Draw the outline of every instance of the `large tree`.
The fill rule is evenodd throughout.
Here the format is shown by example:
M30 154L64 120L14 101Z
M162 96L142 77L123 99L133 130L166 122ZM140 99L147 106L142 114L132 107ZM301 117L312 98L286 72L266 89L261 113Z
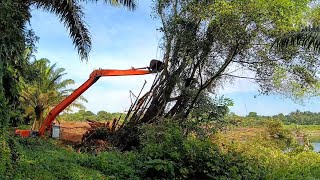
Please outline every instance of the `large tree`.
M118 133L124 136L118 142L122 147L125 137L133 137L123 132L142 123L148 123L157 121L159 116L171 117L183 124L191 113L200 96L204 93L210 92L214 94L215 90L226 82L235 78L248 78L256 82L260 88L260 92L265 94L280 93L296 98L315 94L319 89L319 79L316 75L319 71L318 62L313 53L298 53L299 48L288 51L275 51L270 48L275 38L281 34L298 29L308 22L307 12L314 6L309 6L310 0L276 0L271 2L267 0L225 0L205 1L183 0L159 0L155 2L155 15L162 21L163 42L161 47L164 53L164 70L156 79L147 97L143 97L145 103L134 111L129 121ZM244 74L235 73L239 71Z

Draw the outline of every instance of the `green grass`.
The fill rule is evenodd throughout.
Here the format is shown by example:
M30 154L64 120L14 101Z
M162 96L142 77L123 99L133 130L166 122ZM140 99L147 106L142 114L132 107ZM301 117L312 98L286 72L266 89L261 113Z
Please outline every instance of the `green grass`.
M294 131L298 131L302 132L308 136L311 142L320 142L320 125L285 125L284 127L294 132Z
M46 140L39 138L29 138L25 139L17 138L17 142L20 155L20 161L14 175L14 179L105 179L103 174L96 170L81 166L81 162L83 162L87 157L87 155L79 154L75 152L59 146L56 141L48 139Z
M320 131L320 125L297 125L294 124L290 125L284 125L284 127L288 129L292 129L299 128L306 131Z

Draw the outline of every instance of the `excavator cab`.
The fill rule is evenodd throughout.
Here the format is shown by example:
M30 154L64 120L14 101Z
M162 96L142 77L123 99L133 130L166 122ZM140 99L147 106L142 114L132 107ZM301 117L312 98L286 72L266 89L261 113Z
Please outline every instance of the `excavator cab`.
M34 137L38 136L38 132L37 131L29 130L22 130L18 129L16 130L15 131L15 135L17 135L21 137Z

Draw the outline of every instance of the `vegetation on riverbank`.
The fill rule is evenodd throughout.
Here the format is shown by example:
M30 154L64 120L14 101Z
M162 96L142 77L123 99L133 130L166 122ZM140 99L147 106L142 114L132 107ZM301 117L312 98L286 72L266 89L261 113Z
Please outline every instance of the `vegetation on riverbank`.
M44 179L50 179L54 178L63 179L102 179L106 178L115 179L144 179L149 178L154 179L193 178L195 177L203 179L223 179L227 178L236 179L310 179L320 177L320 155L314 152L296 144L291 135L287 133L286 129L280 125L277 131L272 131L267 127L263 130L251 132L251 136L244 141L243 136L236 137L233 133L238 131L221 132L210 137L200 139L192 134L185 136L181 128L173 123L150 126L144 126L140 137L142 144L138 149L128 152L110 151L97 154L83 153L79 154L75 152L71 146L66 146L55 140L38 138L23 139L21 138L13 138L18 147L17 156L19 160L12 174L6 174L11 178L27 178L36 179L40 177ZM290 152L286 152L282 149L288 148L292 148ZM284 136L275 136L275 134L282 135Z

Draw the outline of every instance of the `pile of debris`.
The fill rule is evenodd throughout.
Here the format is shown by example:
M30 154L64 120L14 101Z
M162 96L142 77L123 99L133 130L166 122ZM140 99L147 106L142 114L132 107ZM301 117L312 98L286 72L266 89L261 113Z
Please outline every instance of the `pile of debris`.
M97 121L87 120L87 121L91 128L84 134L81 142L79 145L78 152L83 152L100 153L98 152L114 149L110 142L116 143L112 145L117 146L118 150L128 150L133 147L137 146L139 144L137 136L136 137L138 131L136 127L129 126L127 125L131 123L128 121L138 121L145 112L147 108L146 108L153 93L148 92L141 97L142 92L147 82L145 81L142 88L137 96L130 91L131 104L126 116L120 126L119 122L121 117L115 119L111 122L102 123ZM132 94L135 98L134 102L131 96ZM119 128L123 131L120 131L116 132ZM154 83L152 86L156 85ZM136 122L132 123L135 124Z
M109 122L103 123L97 121L87 120L88 124L90 125L90 129L83 135L81 143L77 146L78 151L79 153L83 152L98 153L102 151L111 150L112 148L111 144L110 143L110 139L114 133L115 131L119 126L119 122L120 118L118 119L115 118L112 122L113 123Z

